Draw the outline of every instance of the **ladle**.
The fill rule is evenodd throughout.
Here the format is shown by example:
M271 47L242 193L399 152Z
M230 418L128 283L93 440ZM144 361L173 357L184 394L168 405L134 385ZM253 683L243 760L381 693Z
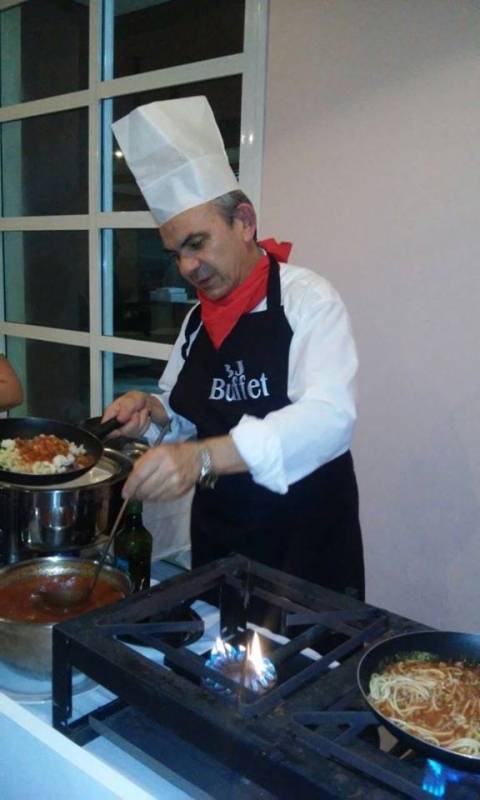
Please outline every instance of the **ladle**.
M91 584L87 588L75 586L75 581L71 578L66 580L63 585L53 590L39 588L38 594L45 605L67 612L71 607L85 602L93 591L109 549L112 543L119 524L123 516L128 501L127 497L122 504L114 523L103 552L96 566ZM170 423L166 423L160 431L159 435L155 441L153 446L158 446L163 440L170 429Z
M96 565L91 583L85 589L85 586L75 586L75 581L69 583L69 578L65 581L64 585L54 589L46 589L40 588L38 592L42 599L45 605L68 611L69 607L85 603L93 591L110 547L113 541L120 522L123 516L129 498L125 498L118 513L102 553Z

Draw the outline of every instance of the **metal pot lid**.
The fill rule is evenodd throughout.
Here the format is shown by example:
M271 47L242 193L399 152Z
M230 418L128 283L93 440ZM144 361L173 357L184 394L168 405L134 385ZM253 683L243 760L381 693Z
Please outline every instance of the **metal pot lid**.
M121 446L119 451L133 461L146 453L150 448L148 444L139 440L133 439L127 439Z

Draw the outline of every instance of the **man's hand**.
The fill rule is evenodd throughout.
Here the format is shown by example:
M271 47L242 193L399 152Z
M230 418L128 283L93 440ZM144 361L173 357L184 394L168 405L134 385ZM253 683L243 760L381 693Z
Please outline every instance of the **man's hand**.
M148 501L171 500L178 498L187 493L195 484L199 477L201 465L200 450L207 446L211 456L213 470L216 475L225 475L246 472L248 468L236 448L230 435L220 436L198 441L164 445L160 445L151 449L136 461L133 470L125 484L122 493L123 497L135 498Z
M135 437L143 435L149 425L151 412L149 407L147 394L139 391L131 391L115 399L105 410L103 415L102 422L105 422L113 418L117 418L119 422L124 423L121 428L116 429L110 436L126 436Z
M122 493L123 497L134 497L140 500L155 501L176 499L187 493L195 484L200 470L199 455L199 445L196 441L176 444L162 445L153 448L147 452L136 461L133 470L125 484Z

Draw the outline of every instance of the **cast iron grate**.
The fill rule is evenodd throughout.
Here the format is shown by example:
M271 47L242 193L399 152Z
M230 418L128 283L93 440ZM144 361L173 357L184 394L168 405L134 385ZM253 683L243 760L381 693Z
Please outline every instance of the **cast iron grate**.
M353 718L343 706L340 724L323 714L338 713L340 699L356 690L356 669L365 645L386 633L421 627L404 619L256 563L237 555L165 581L147 592L128 598L116 605L55 626L53 636L53 726L81 744L97 736L91 715L72 720L71 670L78 669L118 696L116 701L95 711L95 720L112 718L128 707L135 708L281 797L291 797L295 791L303 797L343 797L368 796L373 798L426 797L412 765L403 764L395 755L380 752L378 745L361 737L373 720L365 715ZM261 637L280 675L276 686L260 697L220 676L232 690L231 700L202 685L207 654L197 654L188 649L192 639L202 634L202 622L185 612L182 618L175 617L179 608L184 610L205 593L219 605L221 636L229 642L247 641L253 626L268 623L268 629L287 638L280 642ZM164 663L155 663L130 647L120 637L145 645L163 655ZM317 649L324 656L313 660L304 655L305 648Z
M328 711L302 711L292 714L292 730L297 738L319 755L331 759L400 792L402 796L418 800L431 800L432 795L450 800L473 800L480 797L480 784L478 776L453 770L414 754L397 742L384 751L372 743L371 731L378 732L379 726L375 716L369 711L332 710Z

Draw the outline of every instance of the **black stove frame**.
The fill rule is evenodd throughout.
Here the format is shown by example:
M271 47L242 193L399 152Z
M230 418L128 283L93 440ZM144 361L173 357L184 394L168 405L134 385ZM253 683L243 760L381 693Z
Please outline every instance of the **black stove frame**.
M367 714L356 685L356 669L365 645L384 635L422 629L418 624L236 555L164 581L151 590L53 627L53 726L80 745L97 736L106 720L114 720L131 707L163 727L282 798L303 797L357 798L430 797L418 785L418 771L356 736L366 727L379 724ZM190 634L198 628L198 622L144 622L159 614L213 592L217 594L222 638L232 641L248 638L247 622L256 603L263 602L276 611L277 631L288 636L288 643L276 645L268 655L278 669L279 681L272 690L260 697L215 672L214 677L233 690L230 698L218 694L200 683L206 673L205 656L196 655L184 646L172 646L159 637L167 632ZM72 721L72 668L76 668L115 694L118 699L79 719ZM115 637L134 634L136 641L162 651L170 669L147 659ZM306 647L318 648L324 658L311 661L299 653ZM340 661L341 667L329 669L333 661ZM341 713L336 723L328 714ZM321 646L333 642L328 652Z

